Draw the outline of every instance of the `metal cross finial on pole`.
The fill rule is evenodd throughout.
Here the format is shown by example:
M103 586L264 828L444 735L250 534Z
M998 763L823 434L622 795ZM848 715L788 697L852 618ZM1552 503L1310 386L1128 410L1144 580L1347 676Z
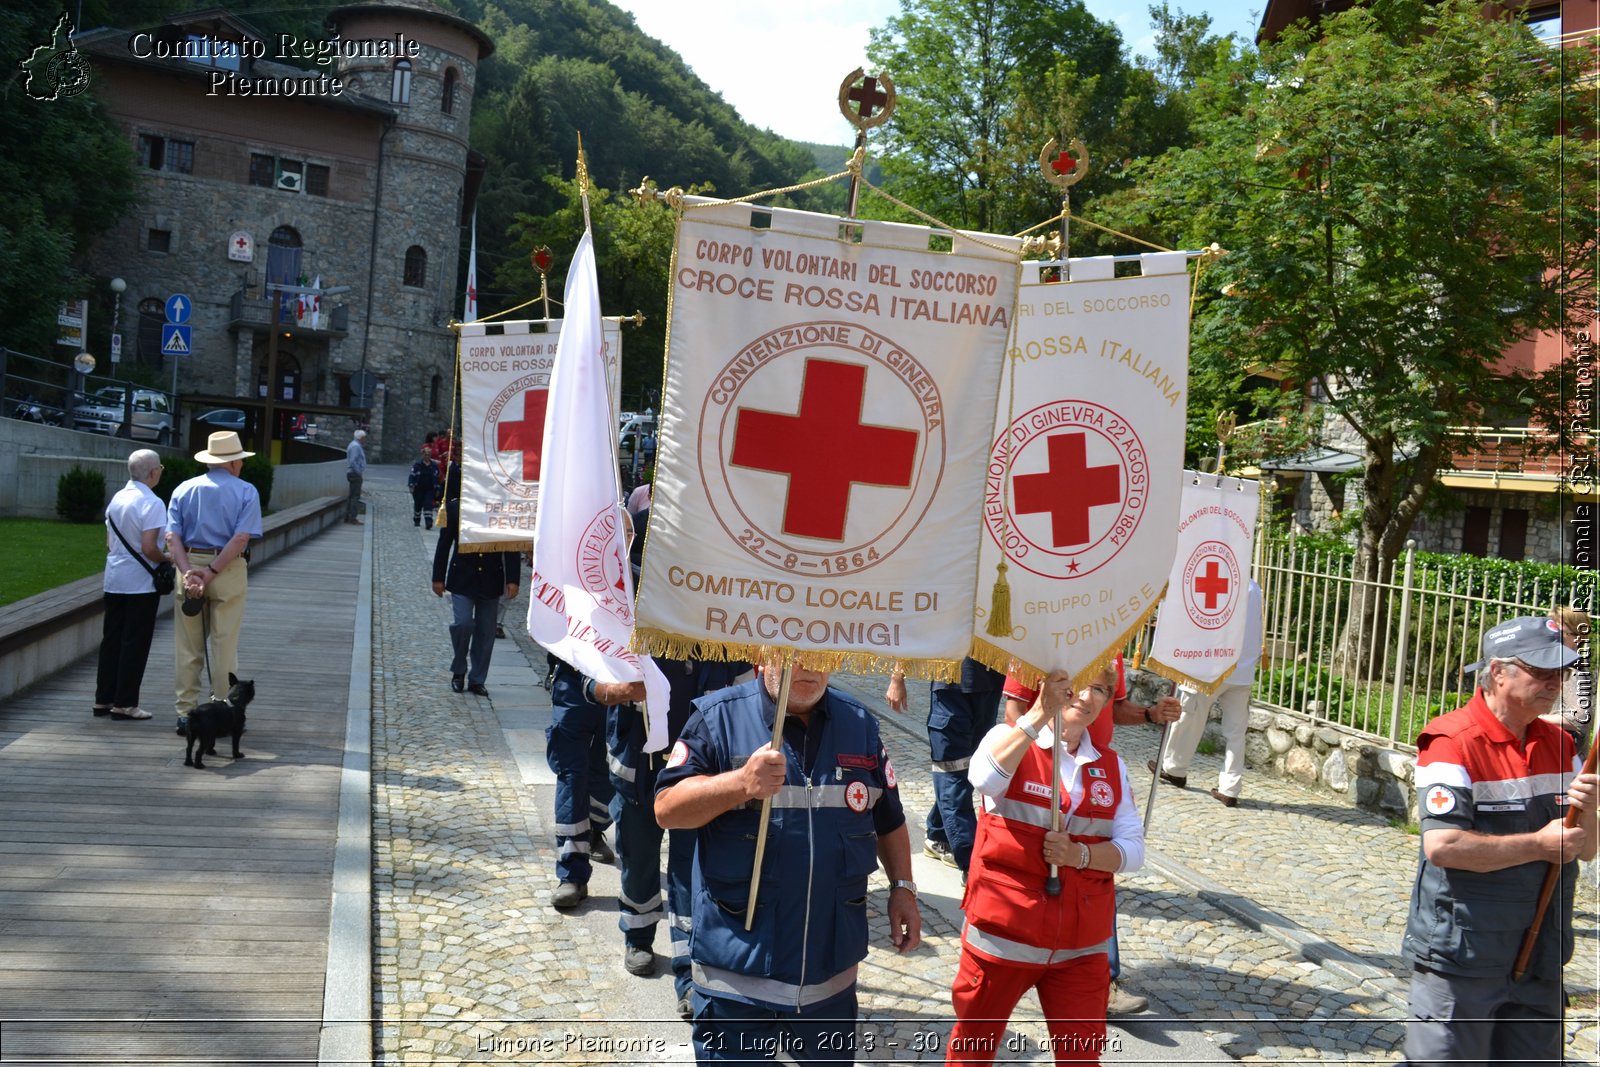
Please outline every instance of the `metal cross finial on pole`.
M893 80L885 71L867 77L863 68L858 67L842 81L839 88L838 101L840 112L857 130L855 153L864 156L867 130L885 123L895 110L896 98ZM859 171L853 171L847 204L847 218L856 218L861 178Z
M548 246L541 245L532 251L530 258L531 265L538 271L540 278L540 295L543 305L544 316L547 320L550 316L548 284L548 274L553 265L554 257Z
M1039 160L1041 171L1047 182L1061 189L1062 201L1059 257L1063 260L1069 259L1070 237L1070 189L1087 175L1089 168L1089 156L1085 145L1077 137L1070 140L1067 150L1058 150L1058 141L1053 136L1045 145L1041 151Z

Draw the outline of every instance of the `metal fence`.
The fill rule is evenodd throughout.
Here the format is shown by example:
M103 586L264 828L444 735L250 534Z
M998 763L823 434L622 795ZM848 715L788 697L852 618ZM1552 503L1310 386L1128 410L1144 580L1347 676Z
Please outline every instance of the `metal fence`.
M1262 545L1256 573L1263 590L1265 651L1254 691L1257 704L1304 713L1319 721L1338 724L1408 748L1428 720L1467 702L1475 681L1460 668L1478 659L1482 632L1507 617L1546 614L1556 605L1587 604L1593 596L1594 577L1548 580L1505 569L1493 574L1466 562L1418 560L1414 540L1395 563L1371 579L1356 576L1351 554L1301 544L1294 538Z

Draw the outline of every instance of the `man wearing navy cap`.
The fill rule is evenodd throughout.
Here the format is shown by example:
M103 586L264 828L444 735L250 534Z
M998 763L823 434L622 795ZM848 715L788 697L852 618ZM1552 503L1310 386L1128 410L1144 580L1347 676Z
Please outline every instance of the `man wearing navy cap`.
M1415 783L1419 798L1421 852L1402 949L1412 968L1405 1055L1408 1063L1560 1062L1562 1053L1562 968L1574 950L1571 919L1579 861L1596 857L1596 803L1600 787L1594 774L1582 774L1571 738L1559 727L1539 719L1560 693L1563 677L1578 655L1563 644L1560 625L1541 615L1503 621L1484 635L1482 660L1465 668L1478 673L1478 686L1468 705L1429 722L1419 737ZM1530 927L1549 863L1563 864L1557 891L1541 925L1525 979L1513 982L1512 970L1525 931ZM1568 829L1563 821L1569 805L1581 810L1577 825Z

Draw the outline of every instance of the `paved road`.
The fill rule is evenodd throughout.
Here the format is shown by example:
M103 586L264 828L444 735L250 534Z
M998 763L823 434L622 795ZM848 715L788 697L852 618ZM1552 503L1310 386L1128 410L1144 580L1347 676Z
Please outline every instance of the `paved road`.
M690 1061L687 1026L676 1018L670 978L627 975L615 916L616 872L599 866L588 902L571 914L553 910L552 780L542 754L549 696L540 685L544 659L523 630L526 595L508 613L509 638L497 643L487 699L448 691L447 606L427 589L434 535L412 526L402 467L368 469L368 527L331 532L264 570L252 612L280 588L278 657L257 674L310 679L329 662L349 662L349 676L314 681L292 717L253 716L246 764L187 778L162 724L129 724L111 759L74 770L88 795L105 780L207 790L202 805L248 802L247 784L275 782L299 765L343 786L305 791L249 812L259 840L318 836L294 858L323 864L319 891L331 894L325 968L300 940L276 962L254 967L250 941L290 943L299 933L244 915L234 925L245 932L209 953L244 960L236 975L199 962L192 939L158 969L122 964L112 990L94 958L51 962L48 931L15 940L33 909L57 908L62 875L38 868L0 874L0 1064L74 1057L73 1063L311 1061L320 1031L322 1061L420 1065L562 1062L597 1064ZM1248 776L1242 806L1225 810L1207 795L1219 761L1199 756L1187 791L1161 786L1145 869L1120 879L1120 941L1127 985L1151 997L1151 1011L1113 1026L1106 1063L1396 1061L1403 1031L1404 988L1395 951L1416 857L1414 836L1294 783ZM948 991L958 955L959 887L953 870L918 854L925 945L904 957L887 950L881 874L872 897L874 946L861 971L861 1062L940 1061L949 1027ZM0 756L35 778L115 735L74 699L93 667L0 706ZM882 707L883 678L839 676L834 680L879 710L919 847L921 814L931 801L925 728L926 690L914 688L914 711L897 717ZM171 810L153 810L148 842L118 841L115 821L102 834L101 853L155 849L144 869L228 867L244 843L210 829L198 843ZM1586 1005L1569 1013L1570 1061L1595 1063L1600 904L1592 875L1580 891L1579 948L1567 977ZM75 967L93 977L79 990L57 979L59 1004L98 1024L70 1049L37 1026L19 1042L15 1022L42 958L57 972ZM13 778L0 792L0 851L19 855L17 813L28 812L28 833L81 821L85 805L108 798L58 798L54 816ZM242 1039L235 1034L251 994L269 979L302 1004ZM1019 1007L1005 1061L1045 1062L1036 1003ZM1117 735L1137 789L1147 789L1156 731L1136 726ZM294 625L295 612L317 602L355 618L353 640ZM335 733L317 716L350 707L342 772ZM363 1012L368 974L373 985L370 1042ZM357 573L372 575L367 590L347 591ZM157 1039L160 1032L190 1036L186 1047ZM183 1007L217 1006L186 1023Z

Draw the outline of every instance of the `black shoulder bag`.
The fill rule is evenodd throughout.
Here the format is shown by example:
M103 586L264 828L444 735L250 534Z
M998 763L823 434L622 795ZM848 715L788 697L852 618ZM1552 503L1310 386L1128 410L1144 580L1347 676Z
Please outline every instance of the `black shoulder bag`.
M145 558L142 553L134 548L107 515L106 524L124 546L132 557L140 563L152 578L155 592L162 596L172 595L176 587L176 567L169 561L164 561L153 567Z

